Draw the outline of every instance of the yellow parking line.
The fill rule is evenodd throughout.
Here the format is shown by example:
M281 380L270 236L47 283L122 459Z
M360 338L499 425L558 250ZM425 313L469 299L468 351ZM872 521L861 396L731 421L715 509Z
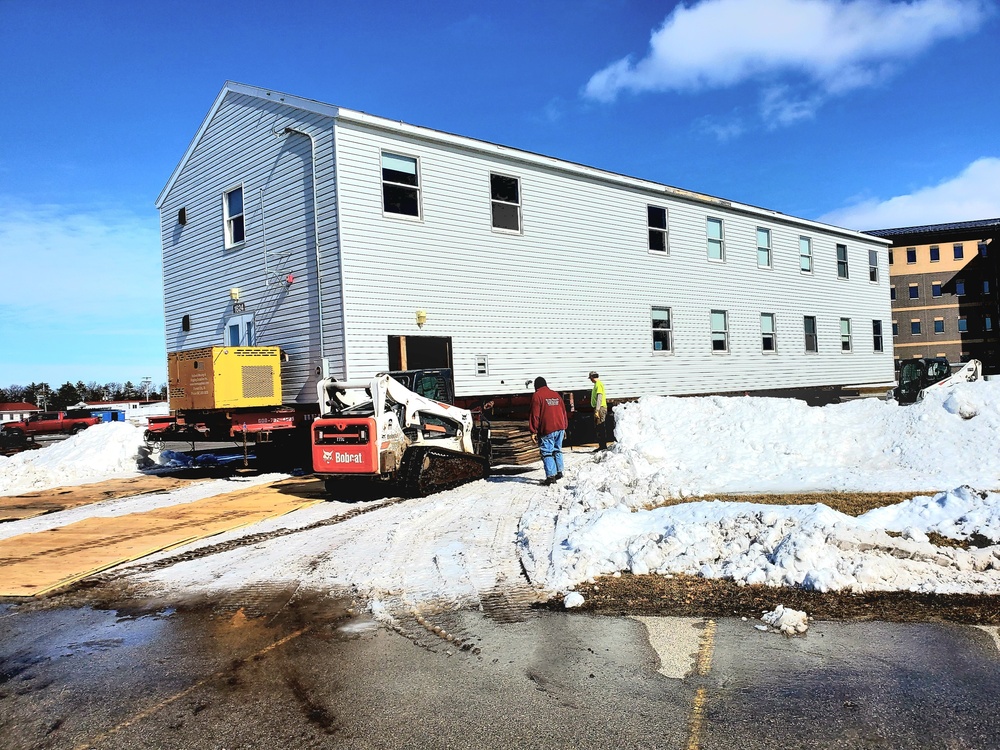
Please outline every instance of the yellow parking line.
M707 690L703 687L698 687L693 702L689 725L689 737L686 750L699 750L703 729L707 698ZM702 634L697 657L697 674L700 678L707 676L710 670L714 648L714 638L716 630L716 624L714 620L708 620Z

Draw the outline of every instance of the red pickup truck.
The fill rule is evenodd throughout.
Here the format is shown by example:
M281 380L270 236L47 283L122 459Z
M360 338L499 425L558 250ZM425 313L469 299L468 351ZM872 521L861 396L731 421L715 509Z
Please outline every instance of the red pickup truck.
M59 434L74 434L88 427L101 422L101 418L92 416L89 412L80 410L65 412L44 412L30 415L26 420L3 423L0 427L0 433L4 433L7 438L15 440L38 435Z

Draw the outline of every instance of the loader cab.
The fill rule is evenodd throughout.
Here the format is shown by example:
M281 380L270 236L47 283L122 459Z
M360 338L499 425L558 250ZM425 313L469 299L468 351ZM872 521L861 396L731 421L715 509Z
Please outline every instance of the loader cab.
M897 401L902 404L913 403L917 400L921 391L931 385L947 378L951 375L951 368L946 358L921 358L902 362L899 371L898 387L895 392Z
M409 390L421 396L446 404L454 404L454 382L451 368L436 368L434 369L419 369L400 371L390 371L388 374L403 385Z

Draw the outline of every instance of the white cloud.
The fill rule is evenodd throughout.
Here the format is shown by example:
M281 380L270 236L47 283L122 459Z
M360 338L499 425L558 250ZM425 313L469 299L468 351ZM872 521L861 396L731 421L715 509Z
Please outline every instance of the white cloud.
M666 91L689 92L730 87L748 81L773 82L778 76L793 77L810 89L795 102L786 95L780 101L794 106L775 107L775 102L765 94L761 114L776 116L778 125L810 116L825 98L885 80L900 62L919 54L937 42L972 32L991 11L985 0L912 0L903 3L884 0L703 0L689 6L681 2L652 34L648 54L636 62L630 56L614 62L592 76L585 88L586 97L610 103L622 92Z
M933 186L921 188L909 194L897 196L884 200L874 199L862 201L819 217L819 221L857 230L869 230L995 218L1000 217L1000 158L988 157L978 159L967 167L958 175Z

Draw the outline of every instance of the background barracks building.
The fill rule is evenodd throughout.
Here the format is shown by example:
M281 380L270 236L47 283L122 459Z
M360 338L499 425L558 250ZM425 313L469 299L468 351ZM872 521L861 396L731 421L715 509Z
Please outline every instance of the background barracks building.
M524 393L538 374L559 390L588 389L587 371L599 370L613 399L649 394L735 392L892 382L893 369L887 240L552 158L245 85L227 82L159 198L168 351L210 346L271 345L284 350L282 385L284 403L315 403L315 380L324 372L343 378L366 378L390 368L452 366L457 397Z
M943 356L954 362L980 359L987 374L1000 374L1000 296L998 272L1000 268L1000 219L985 220L870 231L870 234L891 240L890 263L894 346L897 367L900 359Z

